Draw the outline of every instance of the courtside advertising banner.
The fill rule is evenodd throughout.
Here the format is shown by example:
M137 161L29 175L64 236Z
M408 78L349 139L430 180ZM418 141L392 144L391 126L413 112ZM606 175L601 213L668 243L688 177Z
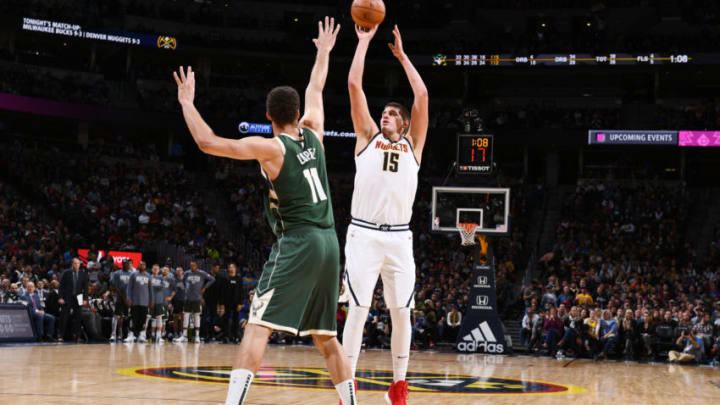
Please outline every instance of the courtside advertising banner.
M142 259L142 252L120 251L98 251L98 261L108 254L110 254L113 258L114 263L115 267L120 268L122 267L122 262L127 259L132 260L133 265L135 268ZM90 249L78 249L78 254L79 258L82 262L87 264L87 257Z

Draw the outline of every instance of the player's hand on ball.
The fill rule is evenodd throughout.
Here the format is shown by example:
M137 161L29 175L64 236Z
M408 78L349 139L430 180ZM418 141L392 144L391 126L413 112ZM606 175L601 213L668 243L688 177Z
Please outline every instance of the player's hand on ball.
M323 25L323 21L318 22L319 33L318 34L318 38L312 40L315 44L319 51L325 51L330 52L333 48L335 44L337 36L339 32L340 28L340 23L336 27L334 18L331 18L326 16Z
M393 33L395 40L394 44L388 42L388 45L394 56L400 60L407 58L407 56L404 51L402 41L401 35L397 25L394 25Z
M355 27L355 31L357 35L359 40L371 40L374 36L378 29L379 25L375 25L374 27L369 29L365 28L362 27L356 24Z
M178 87L178 101L182 104L192 104L194 100L195 88L195 80L194 73L191 68L192 67L188 66L186 75L184 70L182 66L179 69L179 76L177 72L173 72L173 75Z

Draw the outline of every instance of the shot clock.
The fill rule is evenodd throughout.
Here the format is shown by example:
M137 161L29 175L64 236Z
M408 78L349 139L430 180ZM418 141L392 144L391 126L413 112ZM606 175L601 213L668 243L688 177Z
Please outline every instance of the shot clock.
M493 165L493 136L482 134L459 134L457 141L457 164L456 169L458 174L491 174Z

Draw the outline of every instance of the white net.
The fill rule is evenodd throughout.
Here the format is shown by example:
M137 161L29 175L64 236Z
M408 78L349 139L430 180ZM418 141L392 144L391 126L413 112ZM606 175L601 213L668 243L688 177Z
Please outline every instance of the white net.
M457 227L461 237L461 244L464 246L475 245L475 236L477 231L480 227L480 224L470 223L459 223Z

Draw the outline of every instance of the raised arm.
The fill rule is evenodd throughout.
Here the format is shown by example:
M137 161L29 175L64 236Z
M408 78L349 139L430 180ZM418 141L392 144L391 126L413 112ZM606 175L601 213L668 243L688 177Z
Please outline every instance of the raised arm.
M350 97L351 113L354 130L357 136L355 153L357 154L365 148L372 137L379 132L377 125L371 117L366 97L362 87L362 80L366 55L370 42L377 30L378 25L366 32L356 24L355 30L359 40L351 66L348 78L348 88Z
M312 70L310 80L305 93L305 108L303 117L300 120L300 125L311 129L319 136L321 143L324 135L324 113L322 93L324 88L328 72L329 58L330 53L335 44L338 33L340 29L340 25L335 26L334 18L325 17L324 25L322 21L318 23L319 30L318 38L312 40L317 48L316 60Z
M408 137L413 146L414 152L418 162L421 162L422 153L426 139L429 122L429 98L427 88L420 75L403 50L402 39L397 24L392 31L395 39L395 44L388 44L394 56L398 59L402 66L410 83L414 96L414 100L411 113L410 127L408 131Z
M194 105L195 82L194 73L191 67L188 67L186 76L184 69L180 67L179 72L172 72L178 87L178 99L181 105L185 121L194 139L201 151L211 155L244 160L257 160L261 163L282 156L282 150L279 144L271 139L260 137L249 137L238 140L224 138L216 136L212 130L203 119Z

